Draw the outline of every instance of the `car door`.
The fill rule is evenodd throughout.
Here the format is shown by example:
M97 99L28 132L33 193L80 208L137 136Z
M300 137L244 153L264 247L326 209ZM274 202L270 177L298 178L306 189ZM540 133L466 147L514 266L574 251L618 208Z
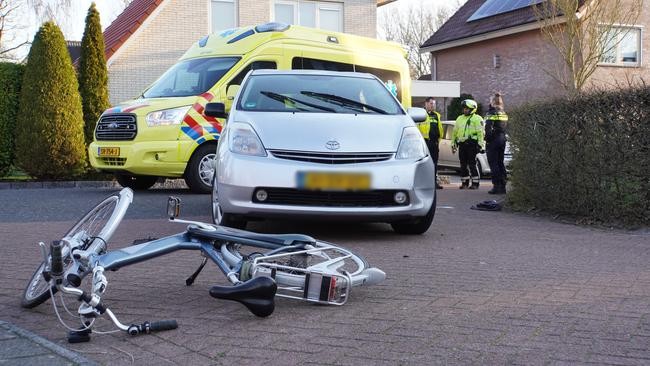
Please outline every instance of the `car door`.
M458 168L460 165L457 153L452 153L451 144L452 146L452 137L454 125L454 121L443 121L443 136L439 144L439 161L438 166L445 167Z

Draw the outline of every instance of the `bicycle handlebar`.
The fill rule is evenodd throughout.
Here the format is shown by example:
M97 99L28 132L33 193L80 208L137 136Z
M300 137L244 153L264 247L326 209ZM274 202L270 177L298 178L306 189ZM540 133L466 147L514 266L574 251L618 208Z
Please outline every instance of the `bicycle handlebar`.
M173 320L166 320L151 322L146 321L140 325L134 324L130 325L127 331L130 335L134 336L142 333L145 334L149 334L152 332L176 329L178 326L177 321L172 319Z
M51 275L56 278L59 278L63 275L64 271L62 252L63 245L61 241L57 240L52 242L50 247L51 259Z

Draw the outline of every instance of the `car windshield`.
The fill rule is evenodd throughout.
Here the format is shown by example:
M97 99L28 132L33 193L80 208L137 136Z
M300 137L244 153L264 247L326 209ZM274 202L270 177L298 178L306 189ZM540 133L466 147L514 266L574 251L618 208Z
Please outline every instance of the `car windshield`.
M322 112L337 113L353 113L398 115L404 113L399 104L381 82L375 78L329 75L266 74L251 76L246 83L239 102L238 109L250 111L264 111L306 113Z
M239 59L238 57L213 57L187 60L177 63L169 69L141 95L146 98L177 97L199 95L210 89Z

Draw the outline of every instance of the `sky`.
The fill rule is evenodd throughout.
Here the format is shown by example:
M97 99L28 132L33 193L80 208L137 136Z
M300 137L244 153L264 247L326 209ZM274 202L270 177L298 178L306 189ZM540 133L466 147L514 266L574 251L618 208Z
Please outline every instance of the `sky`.
M85 25L85 16L93 0L72 0L73 4L69 14L59 23L66 40L78 41L82 38ZM124 6L122 1L110 0L94 0L100 15L103 30L122 12ZM16 33L15 43L26 41L32 41L34 36L41 24L31 13L22 8L24 16L19 17L23 20L23 29ZM394 2L383 6L378 9L378 17L383 12L389 12L398 11L413 6L417 6L421 3L426 6L436 7L444 4L448 2L447 0L398 0ZM23 47L18 54L19 58L25 57L29 51L27 47Z

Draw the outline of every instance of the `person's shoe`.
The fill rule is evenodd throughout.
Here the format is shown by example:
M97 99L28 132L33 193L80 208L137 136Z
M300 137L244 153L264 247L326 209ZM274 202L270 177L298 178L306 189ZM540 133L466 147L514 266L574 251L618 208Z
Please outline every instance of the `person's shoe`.
M473 182L471 186L470 185L469 189L476 190L479 188L479 183L477 182Z
M466 184L460 184L462 185L458 188L462 190L463 189L467 189L468 187L468 185Z
M500 186L494 185L493 188L488 191L489 194L499 194L500 190Z
M443 186L437 183L436 184L436 189L443 189Z

